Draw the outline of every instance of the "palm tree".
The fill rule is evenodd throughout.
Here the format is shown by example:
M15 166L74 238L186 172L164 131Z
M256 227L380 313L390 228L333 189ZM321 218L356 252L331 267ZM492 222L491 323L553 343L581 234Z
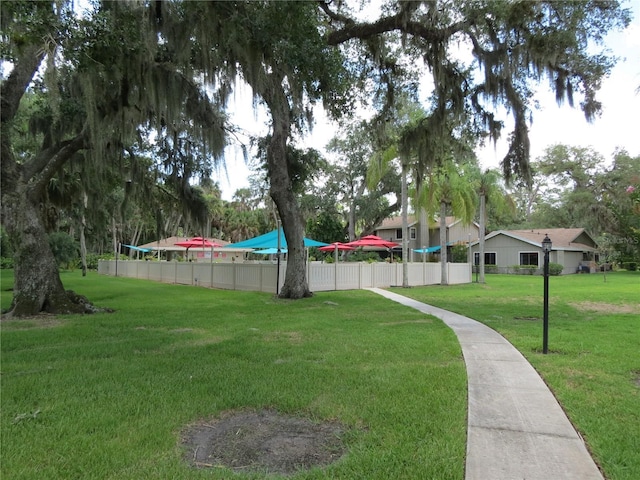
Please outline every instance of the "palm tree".
M428 212L432 212L435 208L439 208L441 267L441 285L448 285L447 252L447 232L446 217L449 210L456 217L461 219L466 224L471 224L476 207L476 199L473 184L469 182L468 168L457 165L451 159L444 164L433 169L425 186L418 192L419 202Z
M500 184L501 174L496 170L492 169L488 169L483 172L477 170L474 184L479 200L479 283L485 283L485 262L484 245L486 230L487 215L486 208L488 203L499 208L506 206L506 194Z
M453 208L454 213L465 221L471 222L475 205L468 181L461 179L455 163L474 159L472 146L477 139L477 134L468 122L467 116L435 106L433 111L426 113L421 107L410 104L407 106L409 122L401 129L398 141L398 151L403 167L403 172L411 172L414 183L415 201L416 211L420 211L420 221L426 225L423 243L428 242L428 219L434 212L435 205L440 202L442 284L448 284L446 264L446 213L449 208ZM406 235L406 223L403 223L404 235Z

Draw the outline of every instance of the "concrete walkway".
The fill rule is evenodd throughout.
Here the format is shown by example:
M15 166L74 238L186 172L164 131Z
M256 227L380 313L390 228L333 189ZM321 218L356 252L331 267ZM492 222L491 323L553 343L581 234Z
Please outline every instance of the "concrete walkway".
M468 377L468 418L466 472L466 480L602 480L603 477L579 436L549 389L528 361L501 335L477 321L382 289L373 288L369 290L392 300L440 319L455 332L461 345Z

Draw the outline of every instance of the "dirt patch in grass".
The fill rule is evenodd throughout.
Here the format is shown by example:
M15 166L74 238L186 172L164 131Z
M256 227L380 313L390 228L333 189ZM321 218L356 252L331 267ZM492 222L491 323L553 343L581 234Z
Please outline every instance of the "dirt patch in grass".
M56 315L42 312L36 315L16 318L3 315L0 317L0 321L3 329L12 330L16 330L36 328L52 328L63 324L57 317L56 319Z
M570 303L569 305L581 311L590 311L602 313L624 314L631 313L636 313L640 311L640 304L612 304L597 302L584 301L577 303Z
M275 331L269 333L265 335L265 341L271 342L272 341L286 341L292 344L301 344L303 341L303 335L299 332L292 331L288 332Z
M342 440L345 428L336 423L315 423L307 419L284 415L272 410L225 412L220 418L199 422L188 427L182 434L182 444L186 447L185 460L193 466L199 468L225 467L240 472L260 472L266 474L290 475L300 470L326 466L340 459L347 452Z

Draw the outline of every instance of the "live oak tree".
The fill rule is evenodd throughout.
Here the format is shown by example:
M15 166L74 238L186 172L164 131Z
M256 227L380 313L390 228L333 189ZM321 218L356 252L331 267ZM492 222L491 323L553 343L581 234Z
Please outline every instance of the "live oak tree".
M334 29L328 36L329 43L336 45L355 40L366 42L373 56L376 52L377 40L393 32L401 34L405 51L421 58L432 77L437 108L433 113L444 118L452 113L460 113L470 107L488 135L495 140L504 125L493 112L492 106L504 104L513 116L514 128L509 135L509 150L502 163L505 178L529 177L529 148L527 119L532 113L532 85L544 79L550 82L559 103L566 101L573 105L575 95L580 96L580 105L588 121L599 113L601 105L596 96L601 80L611 69L614 60L604 53L589 54L587 47L598 42L610 29L627 26L629 19L629 12L621 8L619 2L574 2L570 1L532 2L455 1L451 2L401 2L390 4L386 14L371 22L358 22L336 10L328 2L321 5L333 22ZM457 60L467 55L471 61Z
M321 98L332 99L326 106L336 112L346 109L341 93L348 85L340 54L327 46L320 34L319 11L312 3L206 2L101 2L95 10L79 20L65 3L49 2L34 3L24 2L2 9L6 58L15 67L2 86L3 220L16 246L16 282L12 314L19 315L47 311L83 310L85 306L70 306L46 244L38 208L42 200L42 187L34 188L36 175L43 186L74 154L82 150L93 165L119 161L141 137L154 131L163 147L161 164L155 167L171 181L182 200L196 199L188 183L199 167L198 158L219 156L225 144L225 117L220 113L238 75L250 85L258 101L266 103L272 120L267 160L271 189L289 244L288 273L281 295L299 298L309 294L304 268L303 223L292 187L295 160L288 155L287 143L293 131L304 130L310 119L309 105ZM58 107L62 96L75 105L73 123L59 115L53 124L59 128L47 135L37 163L15 159L8 130L22 98L46 59L44 91L56 113L69 111Z
M637 261L640 253L640 217L633 207L626 189L637 180L640 170L640 157L632 157L622 150L618 150L613 154L611 162L606 162L603 155L589 147L578 147L559 144L548 147L540 158L532 164L536 173L534 179L541 189L541 194L530 216L517 227L522 228L536 228L548 226L585 228L593 238L596 238L601 246L610 247L612 260L614 252L620 261Z
M161 20L153 10L137 3L104 2L91 14L79 19L65 2L4 2L2 8L2 59L14 67L2 82L1 93L2 221L15 248L15 282L11 314L17 316L36 314L41 311L56 312L74 312L91 311L93 306L64 290L53 255L48 247L43 215L49 182L73 158L82 152L85 172L90 171L94 188L100 191L99 182L139 145L141 136L153 128L159 139L171 138L171 148L162 168L165 172L172 171L179 193L189 194L189 181L194 169L195 143L211 157L219 156L225 143L224 118L214 98L209 98L197 82L196 70L189 55L181 57L171 50L158 30ZM25 156L13 147L14 125L24 95L32 89L47 99L38 114L44 111L48 116L46 122L29 122L40 145L34 154Z
M12 146L12 128L17 115L20 102L39 69L48 52L52 54L52 44L59 40L62 24L49 3L29 3L5 3L2 8L3 60L10 60L13 64L13 69L7 78L3 80L1 90L1 125L0 138L2 205L2 220L14 247L15 282L12 310L15 315L35 314L44 309L55 311L80 311L84 308L74 304L64 290L58 274L58 268L52 252L47 246L47 236L44 228L40 203L44 196L47 185L57 169L84 147L87 133L85 129L74 125L66 135L61 135L65 125L51 125L53 131L43 134L39 153L22 159Z
M554 221L562 222L561 226L586 228L592 235L597 236L603 231L610 231L616 227L612 224L616 221L603 197L606 187L604 174L606 170L604 156L589 147L571 147L566 145L557 144L548 147L535 164L541 178L547 182L547 189L545 193L546 200L552 203Z
M400 181L398 172L391 168L386 168L376 176L376 182L368 182L367 178L370 160L378 157L379 139L370 123L365 121L360 121L344 128L344 133L332 138L327 147L331 160L333 169L327 183L338 203L343 206L346 226L346 237L350 240L355 240L357 233L369 234L384 219L397 212L400 202L389 202L387 196L394 195L399 199Z
M380 60L379 69L387 74L381 77L389 84L389 105L393 104L395 75L392 61L380 54L380 39L399 32L407 55L419 53L432 77L434 105L422 138L412 138L412 146L446 146L451 133L449 126L465 124L475 133L485 132L493 141L500 135L503 124L492 112L493 105L504 104L513 116L514 128L509 137L509 150L502 162L503 174L508 181L515 177L530 185L529 146L527 121L532 109L532 84L543 79L549 79L559 104L566 100L573 106L574 94L581 95L581 107L588 121L598 114L601 106L594 96L601 80L610 70L614 60L603 54L590 55L586 52L590 42L598 42L609 29L626 26L629 20L628 12L621 9L617 2L400 2L389 7L381 18L370 22L359 22L335 9L328 3L321 4L336 26L328 37L329 42L336 45L358 39L366 44L372 57ZM441 170L448 151L439 157L431 152L418 157L417 168L426 171L438 166L430 177L438 180L443 207L453 196L446 194L456 176ZM467 54L474 63L457 60ZM469 51L461 53L461 45L469 45ZM388 41L399 41L394 37L387 37ZM441 218L446 214L441 207Z
M270 194L276 205L288 244L288 256L286 280L280 292L281 297L300 298L311 295L306 277L304 246L304 220L301 214L299 200L293 188L296 158L290 155L289 142L296 132L304 132L311 122L311 105L321 100L329 112L336 116L346 109L349 73L344 67L341 53L327 45L322 35L321 13L312 2L250 2L185 2L178 5L185 13L186 22L181 18L168 30L182 34L183 44L193 37L198 39L203 57L214 59L223 57L228 77L239 77L251 86L256 101L265 104L271 119L268 143L266 147L266 164L270 186Z

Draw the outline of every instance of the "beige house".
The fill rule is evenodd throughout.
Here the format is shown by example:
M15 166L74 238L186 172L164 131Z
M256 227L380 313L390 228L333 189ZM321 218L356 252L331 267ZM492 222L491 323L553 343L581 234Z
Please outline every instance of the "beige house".
M414 251L425 248L436 247L440 245L440 232L439 219L432 220L427 231L416 216L408 216L408 245L409 251L413 253L409 257L414 260L421 260L422 256ZM466 226L460 219L453 217L446 217L447 245L463 244L467 245L470 241L473 242L479 238L479 228L478 224L474 222ZM402 216L386 218L374 231L374 234L384 239L402 244Z
M487 271L495 271L501 273L512 273L515 267L535 267L535 273L542 273L544 255L541 244L547 234L552 242L552 249L549 256L549 262L560 264L564 267L562 274L596 271L597 251L597 244L583 228L560 228L555 229L501 230L493 232L485 237L485 264L490 266ZM477 241L471 244L474 265L479 263L479 246Z
M208 248L194 247L190 248L188 253L186 247L177 246L176 243L183 242L191 237L173 236L139 246L139 248L144 248L153 251L153 255L161 259L161 255L164 251L164 258L170 261L188 254L190 261L203 262L229 262L242 261L243 255L247 250L246 249L216 248ZM224 246L229 244L229 242L215 238L205 238L210 242Z

